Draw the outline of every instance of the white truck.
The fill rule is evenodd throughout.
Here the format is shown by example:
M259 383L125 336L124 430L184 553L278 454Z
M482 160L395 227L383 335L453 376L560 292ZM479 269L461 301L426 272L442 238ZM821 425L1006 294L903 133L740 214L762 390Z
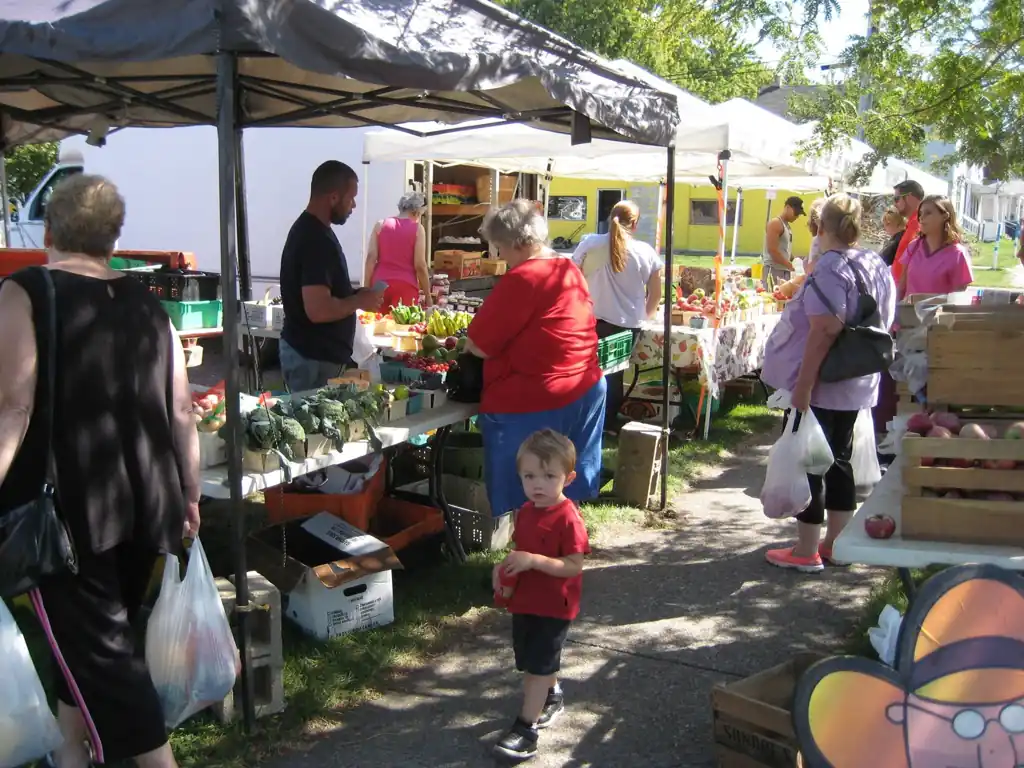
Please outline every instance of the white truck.
M44 207L55 184L69 175L81 171L103 175L115 183L126 200L127 216L118 248L129 250L157 250L194 252L200 270L220 272L220 252L217 137L213 127L191 127L170 129L127 129L108 135L105 147L88 146L85 137L72 137L61 142L59 162L11 217L11 248L42 248ZM332 159L347 163L360 174L360 191L355 212L347 224L335 228L345 252L353 282L361 282L366 237L375 221L397 212L397 202L412 180L413 163L380 161L364 167L362 159L364 129L270 128L246 131L244 141L246 193L251 270L254 297L262 296L265 289L278 283L281 250L289 228L308 202L310 175L321 162Z

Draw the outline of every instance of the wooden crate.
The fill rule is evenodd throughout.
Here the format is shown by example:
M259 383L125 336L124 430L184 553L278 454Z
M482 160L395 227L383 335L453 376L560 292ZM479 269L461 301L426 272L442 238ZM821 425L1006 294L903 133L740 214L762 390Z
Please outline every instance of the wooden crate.
M904 539L971 544L1024 546L1024 500L990 500L980 497L987 492L1008 493L1024 499L1024 440L997 439L985 440L906 437L902 444L903 478L903 494L901 504L901 535ZM1018 467L1013 469L990 469L979 465L985 460L1014 460ZM977 419L975 423L994 425L1001 432L1017 417L999 419ZM950 490L959 490L975 498L942 498L937 496ZM935 460L938 466L922 466L925 457ZM948 466L953 462L971 463L975 466Z
M921 293L907 295L904 300L896 305L896 321L900 328L909 328L921 325L916 310L916 304L926 301L930 304L935 304L941 302L946 298L946 294L926 294Z
M479 276L481 272L481 264L482 260L480 252L474 252L454 250L439 250L434 253L433 268L435 272L445 272L451 279L456 280Z
M928 363L928 381L927 390L929 403L986 406L1024 406L1024 388L1020 385L1024 372L1024 310L1013 308L990 312L967 312L971 307L951 307L948 313L944 307L935 326L929 328L927 345Z
M925 409L923 405L915 400L910 392L908 385L904 382L896 382L897 406L896 411L897 415L905 415L924 411Z
M500 259L496 259L486 258L481 260L480 266L481 274L498 276L506 274L507 269L507 261Z
M712 692L712 702L716 763L719 768L797 768L803 765L792 723L792 703L798 679L808 667L825 657L821 654L806 652L798 654L788 662L734 683L716 685Z

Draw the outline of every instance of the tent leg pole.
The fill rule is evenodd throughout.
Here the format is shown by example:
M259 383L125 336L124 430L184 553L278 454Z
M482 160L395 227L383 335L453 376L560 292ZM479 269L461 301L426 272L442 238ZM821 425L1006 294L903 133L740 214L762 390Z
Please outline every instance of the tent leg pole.
M239 183L236 134L239 98L237 60L231 52L218 53L217 72L217 91L221 258L221 282L223 301L224 336L229 341L223 346L226 360L225 385L227 423L231 426L227 433L228 476L235 561L236 606L239 650L242 663L240 690L245 732L251 732L254 724L254 710L251 692L251 668L249 656L249 601L245 542L247 529L244 513L242 493L242 427L240 411L240 376L238 343L239 311L237 273L237 207L235 198Z
M6 152L2 145L0 145L0 205L2 205L3 239L2 247L11 248L10 203L9 190L8 186L6 168Z
M730 264L734 266L736 262L736 258L741 218L741 211L743 196L743 192L742 187L737 187L737 198L733 226L733 233L730 260Z
M671 382L672 316L671 309L675 299L672 295L673 269L673 233L675 194L675 167L676 161L675 146L670 146L667 151L666 189L665 202L665 243L664 336L662 383L663 388L662 405L662 432L660 510L665 511L668 506L668 482L670 470L670 452L669 448L671 429L670 407Z
M720 155L722 171L721 181L722 185L720 216L721 221L716 270L716 305L720 300L721 282L720 278L722 265L725 253L725 227L727 223L728 197L728 167L729 157L725 152ZM703 437L706 442L709 436L712 411L712 404L715 394L710 387L713 382L708 381L708 392L703 429ZM718 325L720 320L716 319L712 339L712 343L716 358L719 334ZM734 222L734 234L736 229L738 218ZM738 217L738 204L736 212Z
M236 117L234 136L234 145L236 162L235 173L235 203L237 222L238 274L240 296L243 301L252 300L251 256L249 247L247 204L245 190L246 186L245 177L245 167L242 123L239 102Z
M359 277L361 285L366 272L366 263L368 256L369 241L368 240L369 197L370 171L370 162L363 160L363 178L361 192L364 202L360 206L362 209L361 224L362 230L361 236L362 258L362 266ZM363 289L371 287L366 285L362 285Z

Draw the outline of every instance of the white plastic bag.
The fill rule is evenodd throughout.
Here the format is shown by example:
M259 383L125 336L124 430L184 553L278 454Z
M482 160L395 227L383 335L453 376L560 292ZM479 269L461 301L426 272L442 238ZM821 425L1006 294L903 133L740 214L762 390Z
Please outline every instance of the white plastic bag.
M3 681L0 691L0 768L16 768L40 758L59 747L64 741L54 717L48 706L43 688L31 658L24 638L7 606L0 599L0 677Z
M880 481L882 476L877 456L877 446L871 409L862 409L859 413L855 424L852 457L851 461L855 483L858 492L863 493L869 492Z
M869 641L882 662L890 667L894 665L899 636L903 618L899 611L892 605L885 605L879 617L878 627L871 627L868 631Z
M811 502L811 494L807 474L801 463L800 445L797 439L795 419L789 418L783 434L770 450L765 481L760 494L760 498L764 513L768 518L779 519L794 516L801 513Z
M206 707L225 698L234 686L239 667L239 654L205 553L197 537L190 550L185 578L180 579L177 557L167 555L160 593L150 618L146 633L146 659L150 674L163 706L166 725L173 728Z
M790 418L794 425L794 432L799 448L800 464L808 474L819 475L824 475L834 462L834 456L822 429L812 410L795 414L791 411Z

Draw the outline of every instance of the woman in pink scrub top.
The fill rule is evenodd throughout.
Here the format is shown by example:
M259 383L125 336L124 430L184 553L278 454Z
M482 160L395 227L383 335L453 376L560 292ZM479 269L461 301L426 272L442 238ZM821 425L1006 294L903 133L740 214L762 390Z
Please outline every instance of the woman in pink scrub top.
M946 294L965 290L973 281L973 276L969 249L963 243L963 233L958 224L954 206L946 196L932 195L923 199L919 207L920 234L910 245L904 257L905 269L900 281L898 295L901 299L909 294Z
M364 287L368 288L381 281L388 283L382 301L381 312L388 312L399 303L408 306L418 303L420 293L424 294L426 306L431 305L430 282L427 260L427 236L421 221L427 205L425 197L418 192L409 192L401 198L398 205L399 215L382 220L376 224L369 239L364 276Z

